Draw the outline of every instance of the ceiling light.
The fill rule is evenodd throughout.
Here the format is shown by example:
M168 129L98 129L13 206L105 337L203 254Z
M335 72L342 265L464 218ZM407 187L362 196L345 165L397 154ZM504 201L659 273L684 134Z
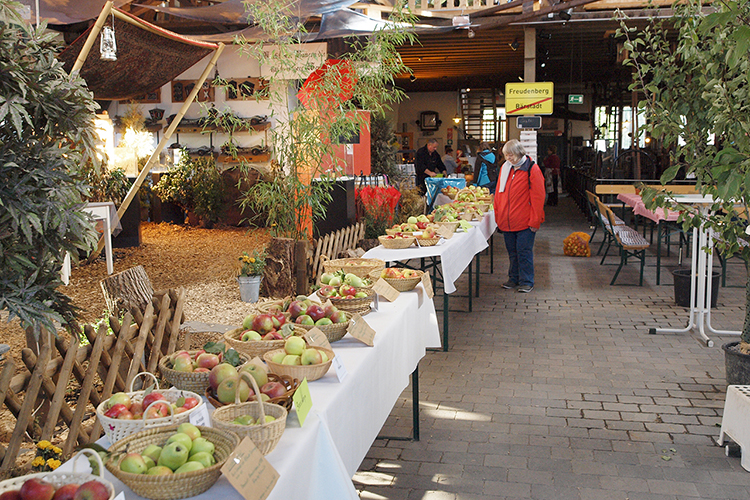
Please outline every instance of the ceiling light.
M470 27L468 30L467 36L468 34L468 38L473 38L475 37L475 33Z
M457 113L453 118L453 122L457 125L461 122L461 118Z
M100 33L100 59L108 61L117 61L117 51L114 24L114 13L112 16L112 25L103 27Z
M559 12L558 15L562 20L566 22L570 20L571 18L572 8L570 8Z
M542 62L540 65L541 69L542 68L546 67L546 62Z
M409 77L410 82L415 82L417 79L417 77L413 74L412 73Z
M510 48L514 51L516 51L520 46L520 44L517 38L512 41L514 42L509 43Z

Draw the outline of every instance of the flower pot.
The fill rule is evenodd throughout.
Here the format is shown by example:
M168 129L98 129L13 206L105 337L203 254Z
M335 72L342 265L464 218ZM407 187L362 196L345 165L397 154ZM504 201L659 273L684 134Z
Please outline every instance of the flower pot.
M691 273L691 269L676 269L672 271L674 282L674 294L676 305L684 307L690 307ZM717 305L718 293L720 285L720 272L716 271L712 271L711 298L711 308L715 308Z
M741 353L738 348L740 341L725 343L722 347L725 353L725 368L727 385L750 385L750 355Z
M239 284L241 300L244 302L249 302L254 303L258 301L259 297L259 293L262 276L241 276L237 278Z

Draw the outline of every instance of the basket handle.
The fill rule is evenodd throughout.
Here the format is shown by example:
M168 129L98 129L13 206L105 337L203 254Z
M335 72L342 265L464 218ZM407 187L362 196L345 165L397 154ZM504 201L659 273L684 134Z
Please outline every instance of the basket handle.
M144 422L144 428L160 427L175 424L175 418L174 409L171 403L163 399L154 401L145 409L142 418ZM167 405L170 411L170 415L167 422L161 423L155 421L165 419L168 417L162 417L155 419L147 419L147 415L148 409L157 404L163 404Z
M83 448L71 457L69 460L71 460L73 464L73 473L77 473L76 467L78 462L77 458L82 455L88 455L94 458L98 466L98 470L94 471L92 470L93 474L99 477L103 477L103 472L104 466L101 457L98 452L90 448Z
M128 392L134 392L134 385L135 381L139 376L146 375L152 378L155 385L155 389L153 390L158 390L159 386L158 381L154 374L153 374L149 372L141 372L137 374L136 374L131 381L130 386L130 391Z
M245 379L250 383L253 389L255 396L255 400L260 406L260 418L259 416L260 425L263 426L267 425L265 421L265 416L264 405L261 397L261 393L259 388L257 382L254 377L244 371L240 373L240 380ZM239 404L239 382L237 388L235 392L235 404Z

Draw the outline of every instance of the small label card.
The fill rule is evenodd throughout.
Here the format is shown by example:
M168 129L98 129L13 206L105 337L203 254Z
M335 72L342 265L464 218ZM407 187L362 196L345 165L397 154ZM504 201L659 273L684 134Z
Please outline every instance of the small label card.
M273 468L250 438L246 436L230 455L221 470L231 484L242 496L246 500L264 500L269 496L279 478L278 472Z
M376 293L375 292L373 299L373 304L372 309L377 312L379 309L379 295Z
M369 346L372 347L375 334L376 333L358 313L355 313L351 319L349 328L348 329L348 333L357 339Z
M435 232L440 236L446 239L451 239L453 235L454 231L453 231L449 228L443 225L440 225L436 230Z
M55 471L57 473L92 473L92 469L88 454L78 453L58 467ZM96 450L88 450L96 453Z
M384 279L380 278L375 283L372 288L377 294L382 296L391 303L396 300L401 293L398 291L389 284Z
M208 404L204 403L199 405L194 411L189 414L189 422L196 426L200 426L211 427L211 421L208 409Z
M304 336L305 340L307 341L308 345L313 346L323 347L327 349L331 349L330 344L325 334L321 330L316 327L312 327Z
M262 359L258 356L256 356L250 360L250 362L262 367L266 368L266 366Z
M342 361L339 356L335 356L332 360L332 366L334 367L339 383L343 382L346 377L348 373Z
M434 296L434 292L432 287L431 280L429 273L425 272L422 275L421 282L428 298L432 299Z
M122 491L116 496L115 496L114 500L125 500L126 497L125 496L124 491Z
M312 402L308 384L306 377L305 377L297 389L294 393L292 398L295 406L298 419L301 427L302 427L308 414L312 407Z

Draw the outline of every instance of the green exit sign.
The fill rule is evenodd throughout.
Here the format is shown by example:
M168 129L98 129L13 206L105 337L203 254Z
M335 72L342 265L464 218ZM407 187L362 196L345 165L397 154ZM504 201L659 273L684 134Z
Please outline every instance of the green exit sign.
M568 104L583 104L583 100L584 96L583 94L569 94L568 97Z

